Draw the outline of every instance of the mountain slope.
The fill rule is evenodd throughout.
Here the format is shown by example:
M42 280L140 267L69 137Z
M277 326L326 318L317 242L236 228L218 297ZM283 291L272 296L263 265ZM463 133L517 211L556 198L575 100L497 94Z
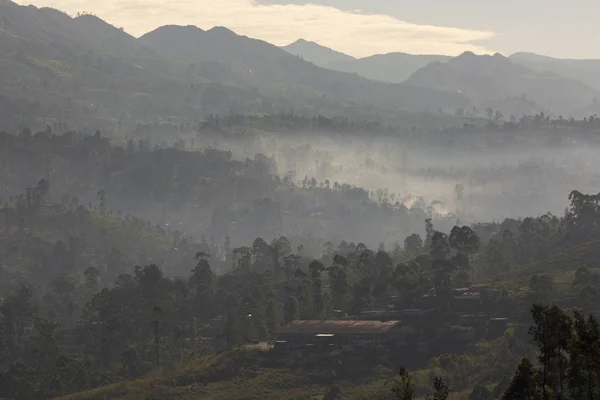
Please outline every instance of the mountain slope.
M409 84L451 91L458 91L472 98L475 103L486 106L493 102L524 96L536 102L538 106L550 112L560 114L569 115L590 104L594 97L598 96L597 90L578 81L565 78L550 72L541 73L513 62L500 54L479 56L467 51L458 57L452 59L445 63L434 62L418 70L407 80Z
M209 114L294 112L305 115L337 115L361 118L373 115L389 115L400 110L418 111L460 107L467 103L467 98L456 93L369 81L356 75L328 70L318 67L268 43L240 36L224 28L215 28L205 32L198 28L166 26L137 39L94 16L85 15L74 18L54 9L20 6L8 0L0 3L0 123L0 129L12 129L16 126L31 125L35 119L40 127L57 118L81 126L116 126L118 121L135 123L139 121L172 120L194 123Z
M563 252L552 256L546 259L534 262L504 273L500 275L494 283L495 286L503 286L517 292L525 292L531 278L536 275L547 275L553 278L554 282L560 290L565 290L571 287L574 280L574 276L577 269L583 266L587 267L593 272L600 272L596 267L600 259L600 242L596 240L567 249Z
M159 74L116 56L109 48L91 39L96 32L87 33L91 24L78 24L76 19L54 9L19 6L9 1L0 4L0 93L6 98L34 102L39 105L32 112L4 122L10 125L21 124L20 118L30 125L33 118L40 118L89 119L119 118L135 114L135 107L140 112L146 112L138 104L139 99L150 92L152 87L164 85L167 80ZM126 46L127 35L111 27L122 35L111 41Z
M323 98L346 103L359 103L389 109L401 108L418 111L427 109L434 110L440 107L455 107L466 103L466 99L460 94L428 88L420 88L407 85L396 85L370 81L352 74L327 70L300 59L269 43L238 35L224 28L214 28L208 31L204 31L196 27L164 26L141 37L140 41L145 45L170 57L200 63L200 69L215 62L228 68L219 68L231 82L248 87L257 87L259 91L270 96L295 95L302 93L308 102L317 104L323 102Z
M600 90L600 60L591 59L587 60L560 59L529 53L522 52L511 55L510 58L513 62L524 65L532 69L539 71L550 71L571 79L578 80L595 88Z
M351 62L357 60L353 57L320 45L314 42L310 42L303 39L300 39L295 42L281 48L289 53L300 57L318 66L325 67L329 64L340 62Z
M447 61L451 57L438 55L415 55L403 53L389 53L358 59L335 61L324 66L326 67L335 70L358 74L369 79L395 83L402 83L414 72L432 62L440 62Z

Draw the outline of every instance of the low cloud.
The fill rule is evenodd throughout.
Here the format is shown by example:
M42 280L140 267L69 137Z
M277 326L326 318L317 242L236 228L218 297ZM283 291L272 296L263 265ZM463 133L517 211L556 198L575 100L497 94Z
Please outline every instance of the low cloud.
M401 52L420 54L429 53L451 55L456 55L468 50L478 53L492 53L481 43L492 38L494 33L474 30L423 25L408 23L386 15L370 15L359 12L343 11L333 7L312 4L300 5L260 5L251 0L108 0L34 0L33 4L39 7L54 7L73 15L83 11L92 13L112 24L123 28L132 34L138 36L165 24L195 25L206 30L215 26L225 26L240 34L264 40L277 45L284 45L301 38L307 39L357 57L362 57L380 53Z

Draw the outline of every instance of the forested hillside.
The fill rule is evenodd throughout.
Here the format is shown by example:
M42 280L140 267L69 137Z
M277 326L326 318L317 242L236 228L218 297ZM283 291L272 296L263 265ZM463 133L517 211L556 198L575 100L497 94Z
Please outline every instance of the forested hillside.
M122 147L113 145L99 132L92 137L70 132L60 135L25 130L18 135L2 134L3 174L0 180L1 193L13 194L34 186L42 177L52 182L50 194L54 201L68 204L73 197L81 204L98 204L98 193L104 192L104 206L113 213L129 213L165 228L169 226L200 238L204 235L221 243L227 236L236 244L248 242L257 236L276 237L283 235L299 238L304 245L311 245L320 251L320 243L329 240L360 241L360 237L367 237L370 243L401 241L414 229L422 229L423 218L428 216L442 221L445 217L427 209L427 205L410 210L387 195L379 201L370 192L355 186L325 179L318 181L313 177L280 176L276 162L260 153L247 158L234 158L231 151L207 148L201 151L186 151L172 148L154 149L144 140L135 143L131 140ZM2 200L7 201L12 196L4 195Z
M358 76L330 71L317 67L267 43L239 36L224 28L216 28L207 32L191 27L165 27L137 39L93 16L84 15L74 18L54 9L18 6L11 1L0 3L0 50L0 86L4 109L14 110L0 117L5 127L13 128L35 118L45 121L58 119L79 125L109 125L114 129L117 121L127 124L131 120L182 120L196 122L209 113L243 112L247 113L288 111L292 109L308 114L342 115L360 103L364 115L402 108L418 111L465 105L465 99L456 93L371 82ZM176 39L177 46L161 46L164 40Z
M587 213L598 205L598 197L572 192L570 210L563 218L545 217L520 221L508 220L496 225L456 226L448 234L437 231L430 220L425 221L426 236L412 235L398 249L373 251L361 243L325 244L322 255L311 256L284 236L269 243L258 237L250 246L233 248L228 244L193 244L176 232L168 232L127 216L110 216L101 192L97 206L47 204L48 184L44 181L12 200L3 210L9 221L2 230L3 272L2 339L7 352L3 353L2 396L10 398L45 398L138 377L159 368L164 374L150 376L130 386L122 384L76 395L72 398L91 399L111 396L168 398L176 393L213 398L245 398L249 395L270 398L298 398L338 390L347 398L385 398L394 387L391 381L399 364L411 368L416 393L427 393L431 376L441 376L445 387L459 393L483 387L498 398L508 386L510 374L521 356L534 354L527 338L527 308L533 302L557 301L591 311L597 309L596 273L578 266L569 290L539 270L531 270L526 293L492 289L480 301L479 312L513 320L507 330L471 329L468 338L451 322L468 306L457 301L456 288L520 270L525 264L564 252L598 237L593 228L599 215ZM358 319L382 308L391 315L406 309L439 309L442 313L430 317L404 341L395 342L392 352L351 348L329 353L307 349L298 353L265 352L264 346L280 324L299 319L339 318L340 312ZM562 272L568 272L578 264L564 264ZM220 349L231 349L217 356L209 355ZM480 342L474 347L468 344L474 339ZM247 343L264 343L255 348Z
M137 38L91 14L68 15L54 9L19 6L9 0L0 0L0 399L33 400L56 398L68 400L257 399L548 400L600 399L600 337L596 316L600 310L600 159L600 121L592 62L559 61L531 56L419 56L394 53L359 60L303 40L283 49L220 27L204 30L194 26L165 25Z
M548 71L539 72L522 65L514 63L510 59L499 54L477 56L469 51L448 61L432 63L418 70L407 79L408 84L461 92L473 99L475 104L496 104L497 108L508 110L517 116L519 112L532 113L551 110L554 114L562 112L568 115L587 116L600 110L591 111L589 107L599 96L598 90L575 79L569 79ZM506 100L520 97L526 98L533 101L537 108L526 109L523 103L511 110Z

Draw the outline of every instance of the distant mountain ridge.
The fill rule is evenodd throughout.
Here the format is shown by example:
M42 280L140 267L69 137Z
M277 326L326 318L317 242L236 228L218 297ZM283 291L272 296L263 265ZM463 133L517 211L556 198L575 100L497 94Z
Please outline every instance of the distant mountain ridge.
M402 53L388 53L347 61L338 61L324 66L330 69L353 73L355 73L366 78L385 82L398 83L404 82L412 73L432 62L443 62L452 58L448 56L436 55L417 55Z
M18 5L8 0L0 4L0 97L42 105L33 107L24 115L0 118L10 126L17 125L21 119L62 117L109 121L123 120L174 119L198 120L211 113L272 113L293 111L305 115L335 115L361 117L383 113L434 110L440 107L452 108L467 104L466 98L458 94L431 89L376 82L352 74L324 69L299 58L267 42L238 35L223 26L204 31L198 27L166 25L137 38L91 14L74 17L53 9ZM0 105L12 110L7 101L0 100Z
M558 59L530 53L516 53L507 58L499 54L494 55L496 63L489 63L485 67L474 57L464 63L466 56L475 54L468 52L457 57L437 55L417 55L401 53L381 54L363 58L354 58L315 43L301 40L282 48L293 54L307 54L304 58L322 67L338 71L353 73L372 80L395 83L406 83L414 86L427 87L450 91L457 91L468 94L475 103L499 108L511 113L548 111L572 113L582 116L596 112L596 92L600 90L600 60L576 60ZM462 77L451 77L449 69L456 69ZM318 57L317 51L330 57ZM340 59L331 61L332 56ZM500 62L504 59L513 63ZM447 68L442 65L449 62ZM428 72L420 71L423 67Z
M526 66L537 71L550 71L570 79L575 79L594 87L600 90L600 60L596 59L561 59L549 57L532 53L520 52L510 56L510 59L515 62Z
M466 53L456 58L432 55L413 55L398 53L356 59L311 42L299 41L292 45L319 51L321 63L333 58L339 60L323 68L264 41L241 36L222 26L206 30L191 26L166 25L137 38L92 15L84 15L73 18L55 9L20 6L8 0L0 3L0 122L12 127L30 119L77 118L91 124L95 121L182 120L196 122L209 114L294 112L305 115L337 115L358 118L426 111L437 113L440 109L449 112L462 108L495 105L501 110L506 97L526 97L527 102L536 102L540 109L567 114L578 110L583 114L594 110L588 107L598 95L598 90L577 80L539 71L498 55L493 57L481 56Z
M451 56L433 55L416 55L398 52L385 54L380 54L362 58L356 58L304 39L300 39L295 42L281 48L291 54L296 55L316 65L329 69L349 73L353 73L368 79L392 83L402 83L415 71L431 62L449 60Z
M215 62L231 67L231 78L239 84L262 88L265 93L272 93L284 83L291 85L307 93L312 93L312 101L319 102L324 98L342 101L350 101L370 106L392 109L423 110L434 110L438 107L454 107L465 103L466 99L460 94L410 86L376 82L352 74L324 69L290 54L282 49L267 42L238 35L224 28L214 28L208 31L193 27L170 26L159 28L139 38L142 44L170 57L201 64Z
M535 101L537 105L543 109L557 113L572 114L585 114L589 113L588 107L599 93L596 89L579 81L566 78L552 72L539 72L520 64L515 63L508 58L498 54L492 56L486 55L476 55L471 52L466 52L461 55L444 63L440 62L431 63L412 74L406 82L411 85L463 93L473 100L475 104L489 104L516 97L523 97Z
M357 59L348 55L318 44L314 42L303 39L300 39L290 44L281 48L289 53L300 57L318 66L327 67L329 64L341 62L351 62Z

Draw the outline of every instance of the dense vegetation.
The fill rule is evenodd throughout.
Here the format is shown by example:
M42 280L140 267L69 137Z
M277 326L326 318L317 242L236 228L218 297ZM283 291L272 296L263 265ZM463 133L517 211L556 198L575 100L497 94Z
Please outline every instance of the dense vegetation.
M259 237L248 247L202 243L195 246L179 232L169 232L130 216L108 212L105 192L98 192L96 205L86 207L73 198L60 204L48 203L49 181L43 179L24 193L8 199L3 211L7 219L2 231L3 270L2 337L3 349L2 396L10 398L45 398L136 377L224 349L233 349L252 341L268 341L280 324L296 319L340 318L338 313L359 316L365 311L385 307L400 310L410 308L438 308L451 312L452 288L472 284L475 278L502 276L523 266L596 239L599 197L572 192L570 210L561 218L548 216L453 228L448 234L436 231L430 220L425 221L425 237L414 233L393 251L374 251L361 243L325 244L318 258L283 236L269 243ZM237 368L275 368L284 371L314 371L302 379L320 387L361 383L368 387L387 375L390 379L399 364L413 359L411 368L442 376L454 391L468 390L474 384L494 385L510 373L520 355L527 352L525 330L516 325L513 331L470 350L454 338L443 322L417 333L413 340L427 339L433 344L427 354L415 353L412 345L399 345L390 353L371 353L372 361L362 373L351 357L360 357L360 350L346 350L339 354L353 368L324 375L313 368L329 368L326 363L335 362L335 354L315 354L311 365L309 359L243 350L241 359L229 352L211 361L217 369L209 380L236 376ZM551 275L532 275L527 283L528 289L521 302L505 298L483 300L483 308L492 315L514 317L516 323L528 323L521 310L528 302L554 300L589 309L596 302L595 273L581 265L572 284L577 296L554 286ZM492 371L475 367L478 357L489 357L505 346ZM421 380L420 392L429 384ZM465 352L461 357L444 355ZM437 362L428 358L438 355Z
M237 35L225 28L162 27L137 39L87 13L73 18L53 9L18 6L9 0L0 2L0 399L33 399L388 399L551 400L600 399L597 314L600 307L600 201L597 150L600 127L595 87L516 64L502 56L480 57L470 54L428 65L409 56L419 66L403 64L411 85L379 82L319 67L270 44ZM355 343L331 348L282 348L275 343L280 326L296 320L400 320L398 335L385 340L385 346L366 349ZM315 48L334 63L377 64L391 56L363 61Z

